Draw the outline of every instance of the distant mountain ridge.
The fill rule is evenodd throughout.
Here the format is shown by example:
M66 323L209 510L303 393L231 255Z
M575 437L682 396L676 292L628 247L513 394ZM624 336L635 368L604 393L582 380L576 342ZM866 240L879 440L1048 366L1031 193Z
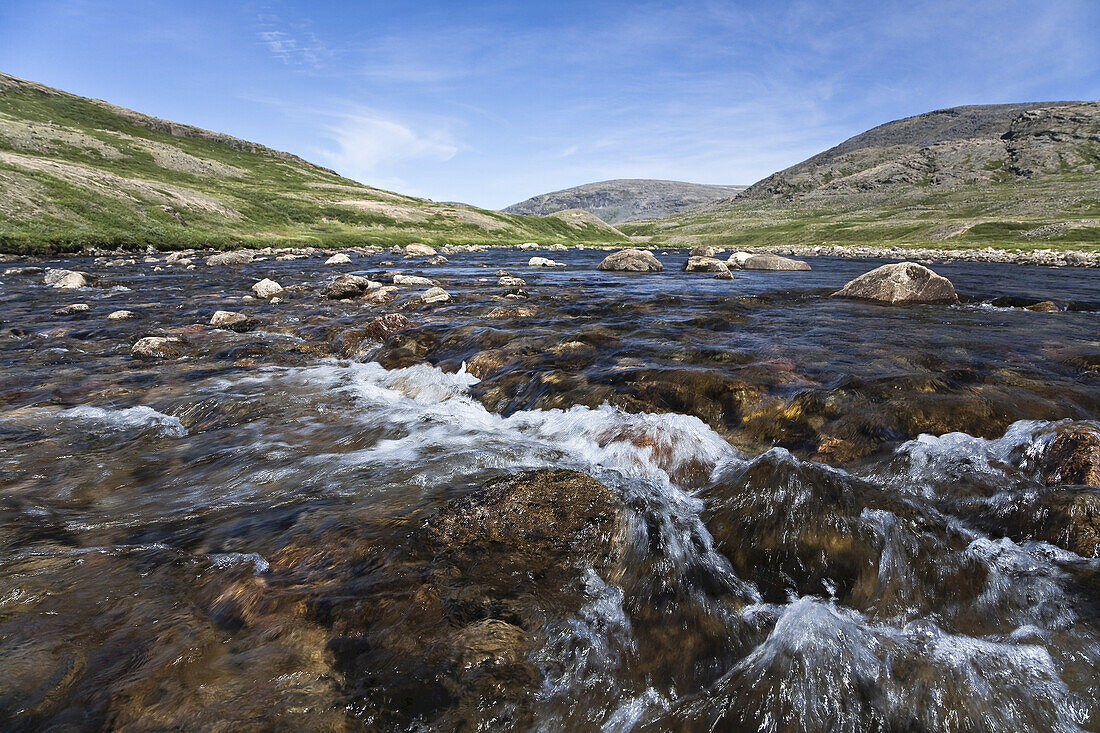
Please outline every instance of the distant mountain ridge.
M86 246L161 247L265 245L347 246L361 244L538 242L624 242L622 233L587 212L565 212L547 217L521 217L459 204L444 204L374 188L346 178L292 154L223 134L158 118L0 73L0 251L72 251Z
M527 215L546 215L569 209L583 209L612 224L635 220L668 216L714 201L733 197L747 187L736 185L713 185L650 179L615 179L587 184L536 196L503 209L505 213Z

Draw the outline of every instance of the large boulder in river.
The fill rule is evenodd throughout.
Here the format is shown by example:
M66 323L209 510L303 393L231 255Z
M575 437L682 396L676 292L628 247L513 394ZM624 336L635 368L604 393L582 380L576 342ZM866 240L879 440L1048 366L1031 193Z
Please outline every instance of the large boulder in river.
M435 256L438 252L432 247L422 243L411 243L404 248L405 256L424 256L428 257Z
M686 272L693 272L729 274L729 268L726 263L712 257L696 256L691 256L684 264L682 269Z
M356 298L370 287L371 281L364 277L345 273L324 287L321 291L322 296L328 299L338 300Z
M958 297L951 282L928 268L911 261L881 266L850 281L840 290L832 294L832 297L855 299L894 305L925 304L958 304Z
M663 272L663 266L650 251L639 249L623 249L609 255L599 264L597 269L603 271L634 272Z
M205 261L207 265L213 266L226 265L239 265L248 264L253 261L253 256L252 252L244 250L239 250L235 251L220 253L207 257Z
M252 289L256 296L262 299L269 299L281 296L285 290L278 283L268 278L265 278L253 284Z
M732 268L739 269L743 269L743 264L756 255L754 253L742 251L738 251L731 254L727 260L727 264Z
M79 272L63 269L50 269L45 272L44 283L58 289L80 289L85 287L89 284L84 274Z
M347 264L351 263L350 257L344 253L337 253L328 258L325 263L327 265L334 265Z
M782 271L811 271L810 265L804 262L768 253L755 254L741 262L742 269L749 270Z
M699 257L712 258L716 253L716 249L713 247L705 245L696 245L689 250L689 257Z

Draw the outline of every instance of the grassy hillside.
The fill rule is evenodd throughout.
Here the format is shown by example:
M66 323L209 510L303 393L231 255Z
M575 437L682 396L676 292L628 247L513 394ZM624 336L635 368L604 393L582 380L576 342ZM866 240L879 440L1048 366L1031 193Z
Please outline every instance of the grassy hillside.
M1100 103L1052 103L955 108L885 124L755 184L738 197L678 216L620 225L625 234L651 236L657 242L741 245L852 244L911 245L962 248L972 247L1100 249Z
M163 120L0 74L0 251L71 251L87 246L158 247L401 244L411 242L450 243L622 241L622 234L593 216L573 211L546 217L526 217L403 196L357 183L292 155L220 134Z

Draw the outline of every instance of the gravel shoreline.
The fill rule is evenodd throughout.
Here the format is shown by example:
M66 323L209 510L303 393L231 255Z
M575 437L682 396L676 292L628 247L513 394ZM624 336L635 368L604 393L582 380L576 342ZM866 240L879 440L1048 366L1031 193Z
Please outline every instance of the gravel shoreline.
M1100 253L1077 250L1008 250L989 247L978 249L941 249L925 247L897 247L805 245L769 246L714 247L720 253L740 252L767 253L796 258L813 257L836 257L856 259L880 259L898 261L910 261L926 264L951 261L966 261L1054 267L1100 267ZM560 251L574 248L613 251L635 247L655 251L689 249L687 245L650 243L571 245L538 245L529 244L441 245L438 252L452 254L464 251L484 251L490 249L516 249L532 251ZM328 256L338 251L366 255L388 251L396 255L403 255L403 246L382 247L366 245L337 248L302 247L282 248L244 249L256 255L296 257ZM168 252L149 247L144 251L112 251L93 248L84 252L53 256L35 255L0 254L0 263L79 257L137 258ZM225 252L230 250L188 249L180 252L199 257Z
M839 257L859 259L865 258L915 261L924 264L949 261L968 261L1056 267L1100 267L1100 253L1069 250L1053 250L1049 249L1025 251L996 249L991 247L960 250L908 247L840 246L826 246L792 245L788 246L750 247L738 248L750 252L768 252L784 256L803 257Z

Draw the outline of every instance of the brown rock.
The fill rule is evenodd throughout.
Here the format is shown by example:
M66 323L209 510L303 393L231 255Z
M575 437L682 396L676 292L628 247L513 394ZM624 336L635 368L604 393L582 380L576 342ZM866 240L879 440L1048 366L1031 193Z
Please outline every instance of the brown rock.
M663 266L652 253L641 249L624 249L609 255L598 265L597 269L603 271L634 272L663 272Z
M174 358L181 355L183 342L180 338L158 337L144 337L133 345L131 351L132 356L139 359L159 359Z
M328 299L349 299L359 297L369 286L370 282L367 278L350 274L344 274L325 286L321 291L322 296Z
M701 272L725 274L729 274L729 268L727 264L715 258L692 256L685 263L682 269L686 272Z
M380 341L385 341L388 336L396 331L411 327L415 325L404 316L400 314L391 313L386 315L374 318L365 327L366 335L370 338Z
M880 266L852 280L840 290L832 294L832 297L855 299L895 305L922 304L953 304L958 302L958 297L951 282L924 266L908 262Z
M1100 431L1084 424L1076 424L1068 428L1059 431L1050 443L1043 456L1044 477L1048 485L1087 485L1100 486Z
M742 269L749 270L784 271L811 271L810 265L804 262L768 253L755 254L741 262Z

